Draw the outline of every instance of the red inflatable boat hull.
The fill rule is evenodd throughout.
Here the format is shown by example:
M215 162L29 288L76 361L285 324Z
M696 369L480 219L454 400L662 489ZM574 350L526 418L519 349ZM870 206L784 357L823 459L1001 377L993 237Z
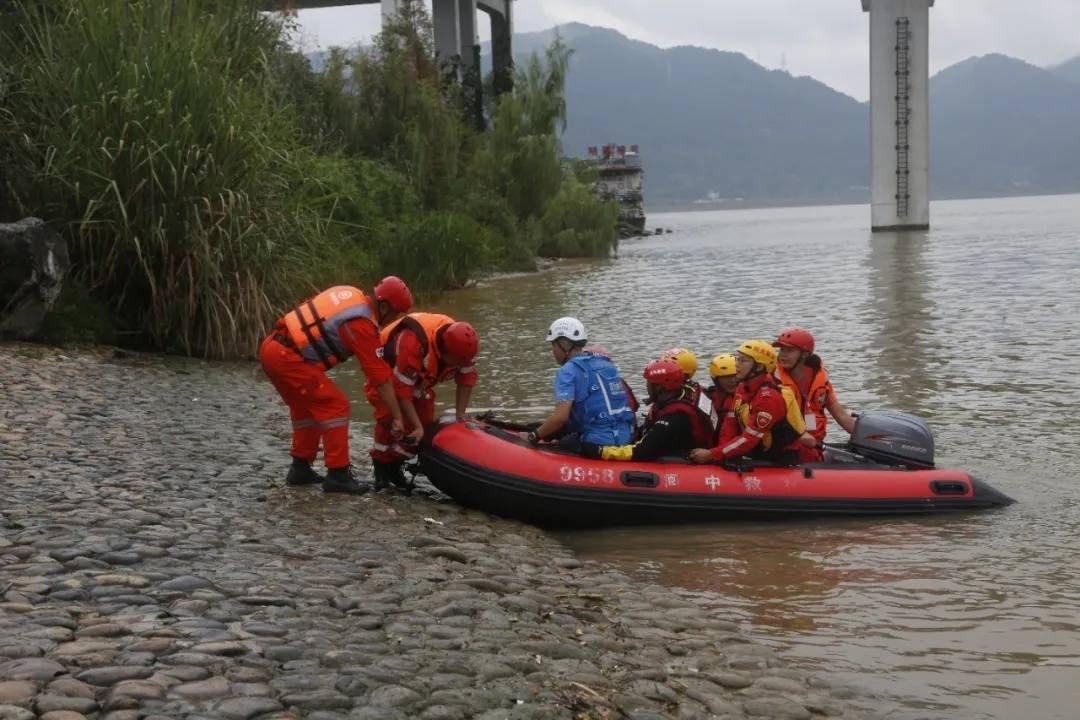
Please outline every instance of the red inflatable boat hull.
M437 488L469 507L546 526L689 522L815 515L873 515L938 513L985 509L1010 505L1014 500L960 470L916 470L872 464L816 464L793 467L760 466L731 469L715 465L697 465L678 460L645 463L591 460L550 448L535 448L512 434L476 420L440 425L426 440L419 459L422 471Z

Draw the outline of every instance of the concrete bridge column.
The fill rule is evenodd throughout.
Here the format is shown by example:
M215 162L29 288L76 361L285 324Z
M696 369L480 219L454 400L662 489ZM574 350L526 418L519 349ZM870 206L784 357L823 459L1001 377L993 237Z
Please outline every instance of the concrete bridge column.
M444 67L450 67L460 78L461 44L461 37L459 0L432 0L432 16L435 48L438 62Z
M512 0L477 0L476 6L488 15L490 20L493 69L493 85L496 95L513 89L513 72L512 35L513 31L512 14Z
M871 188L872 192L871 230L916 230L929 228L928 52L929 10L935 0L861 0L863 10L870 13Z

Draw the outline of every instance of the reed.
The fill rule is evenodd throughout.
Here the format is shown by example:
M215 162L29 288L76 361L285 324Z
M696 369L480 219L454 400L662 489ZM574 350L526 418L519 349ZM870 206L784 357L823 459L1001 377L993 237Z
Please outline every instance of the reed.
M149 0L28 0L16 3L19 17L4 39L7 110L0 119L11 199L18 211L57 220L69 240L73 261L86 287L107 301L120 326L156 347L217 357L250 353L282 297L294 293L312 259L323 220L294 201L290 189L306 155L293 147L291 121L268 90L268 57L279 50L280 27L243 0L213 2Z

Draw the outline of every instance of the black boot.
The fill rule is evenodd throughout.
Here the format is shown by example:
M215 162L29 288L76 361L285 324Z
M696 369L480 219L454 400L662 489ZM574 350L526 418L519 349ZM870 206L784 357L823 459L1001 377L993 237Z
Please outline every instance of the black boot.
M324 478L314 471L310 463L306 461L294 457L286 478L286 484L292 486L308 485L323 482Z
M373 467L374 487L374 491L380 491L386 488L390 485L388 470L390 463L381 462L373 459L372 462Z
M360 483L356 480L352 466L342 468L328 469L327 475L323 483L323 491L329 493L343 493L361 495L369 491L370 483Z
M404 471L405 460L400 460L390 464L388 471L388 477L395 487L407 495L411 494L414 487L412 480L406 478Z
M392 484L396 488L408 494L412 491L413 485L405 478L403 470L404 460L389 462L381 462L373 460L373 466L375 482L374 489L378 491L388 487Z

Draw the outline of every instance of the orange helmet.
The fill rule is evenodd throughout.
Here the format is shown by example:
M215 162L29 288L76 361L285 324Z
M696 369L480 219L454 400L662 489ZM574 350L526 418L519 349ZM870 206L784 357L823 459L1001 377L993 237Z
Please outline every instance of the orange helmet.
M449 325L442 334L442 340L445 350L461 360L467 364L472 362L478 352L479 342L478 335L470 323L457 321Z

